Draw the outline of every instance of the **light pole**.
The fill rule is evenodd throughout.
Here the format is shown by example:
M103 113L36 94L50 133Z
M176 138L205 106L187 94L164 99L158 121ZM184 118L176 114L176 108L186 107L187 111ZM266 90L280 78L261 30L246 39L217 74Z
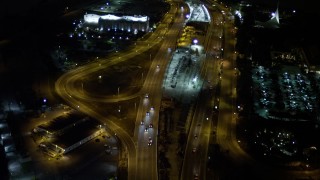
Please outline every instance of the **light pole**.
M143 85L143 71L142 74L141 82Z

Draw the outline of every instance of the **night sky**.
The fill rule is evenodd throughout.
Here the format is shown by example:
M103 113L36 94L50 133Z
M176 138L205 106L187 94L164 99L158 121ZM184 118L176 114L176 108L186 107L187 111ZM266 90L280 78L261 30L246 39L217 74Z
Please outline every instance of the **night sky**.
M279 1L279 9L281 9L283 7L289 9L300 10L309 13L315 13L320 15L319 8L318 4L317 6L317 1L311 0L250 0L247 2L253 2L251 3L257 4L271 6L276 6L276 5Z
M0 2L0 19L9 18L13 16L17 16L24 17L28 14L31 14L37 12L42 13L50 11L54 11L55 5L57 9L62 7L60 6L67 6L66 2L67 3L72 4L75 0L64 1L62 0L18 0L10 1L12 0L4 0ZM317 1L312 0L246 0L253 3L256 4L271 6L276 6L277 2L279 1L279 6L290 9L301 10L305 12L314 13L320 14L319 8L317 5ZM92 2L98 0L78 0L77 3L82 2ZM243 0L228 0L234 2L240 2Z
M0 16L16 14L18 14L22 15L26 13L31 9L33 9L51 4L63 3L66 1L60 0L27 0L29 1L23 0L17 0L13 1L9 0L2 0L4 1L0 1ZM310 12L319 13L319 8L317 5L317 1L314 0L247 0L247 1L258 4L268 4L270 5L275 4L279 1L280 7L282 6L296 8L294 9L299 9ZM233 2L239 2L243 0L241 0L229 0ZM88 2L93 1L97 1L95 0L82 0Z

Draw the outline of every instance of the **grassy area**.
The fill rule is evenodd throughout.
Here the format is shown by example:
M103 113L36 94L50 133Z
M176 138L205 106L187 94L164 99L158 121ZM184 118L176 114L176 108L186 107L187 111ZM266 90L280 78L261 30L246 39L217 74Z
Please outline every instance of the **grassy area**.
M92 96L97 97L115 97L118 93L118 87L120 96L129 95L137 93L141 88L144 81L148 73L152 61L150 61L150 54L156 54L160 46L161 45L157 45L149 50L123 62L114 65L110 67L91 74L89 76L82 80L84 85L84 91ZM135 125L136 115L136 111L139 105L140 99L139 97L132 99L128 100L114 103L110 103L90 102L90 106L93 106L99 113L115 123L121 127L133 136ZM79 88L81 88L81 82L78 83ZM101 79L98 77L101 76Z
M152 61L150 61L150 54L156 54L159 48L159 44L151 49L130 59L127 61L116 64L110 67L96 72L91 74L83 80L84 87L84 91L89 93L93 91L92 96L108 96L117 95L119 87L119 95L125 95L134 94L140 90L141 86L144 81L147 74ZM98 77L101 76L101 79Z
M116 103L96 103L94 104L95 108L96 111L116 124L124 129L129 135L133 136L134 132L136 116L137 109L139 105L140 98L138 97L136 98L125 101L121 101Z

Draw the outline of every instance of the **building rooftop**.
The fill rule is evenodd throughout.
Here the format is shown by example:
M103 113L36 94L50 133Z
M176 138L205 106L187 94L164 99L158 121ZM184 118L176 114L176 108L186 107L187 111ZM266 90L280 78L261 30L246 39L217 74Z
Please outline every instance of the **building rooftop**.
M89 23L98 24L100 19L104 20L108 20L113 21L111 20L117 21L121 20L130 21L134 21L134 22L138 21L142 22L146 22L148 21L148 17L146 16L118 16L110 14L104 15L90 14L86 14L85 13L84 18L85 23Z
M53 145L57 145L60 147L65 149L66 148L72 145L93 134L99 130L99 128L100 122L96 120L89 118L91 119L85 120L86 121L74 125L74 126L64 133L56 138L55 140L51 142Z
M39 125L38 128L40 128L48 131L52 133L54 133L60 131L69 126L85 118L86 116L86 115L76 111L73 111L73 112L66 114L62 116L60 116L47 123Z

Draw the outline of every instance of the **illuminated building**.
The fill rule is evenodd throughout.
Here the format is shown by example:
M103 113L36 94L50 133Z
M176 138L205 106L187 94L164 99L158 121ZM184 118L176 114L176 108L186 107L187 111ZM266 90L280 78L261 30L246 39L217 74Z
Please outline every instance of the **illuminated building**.
M85 14L84 17L84 23L88 25L93 25L97 26L102 30L119 30L131 32L142 31L144 32L149 30L149 17L145 16L118 16L109 14L107 15L86 14Z

